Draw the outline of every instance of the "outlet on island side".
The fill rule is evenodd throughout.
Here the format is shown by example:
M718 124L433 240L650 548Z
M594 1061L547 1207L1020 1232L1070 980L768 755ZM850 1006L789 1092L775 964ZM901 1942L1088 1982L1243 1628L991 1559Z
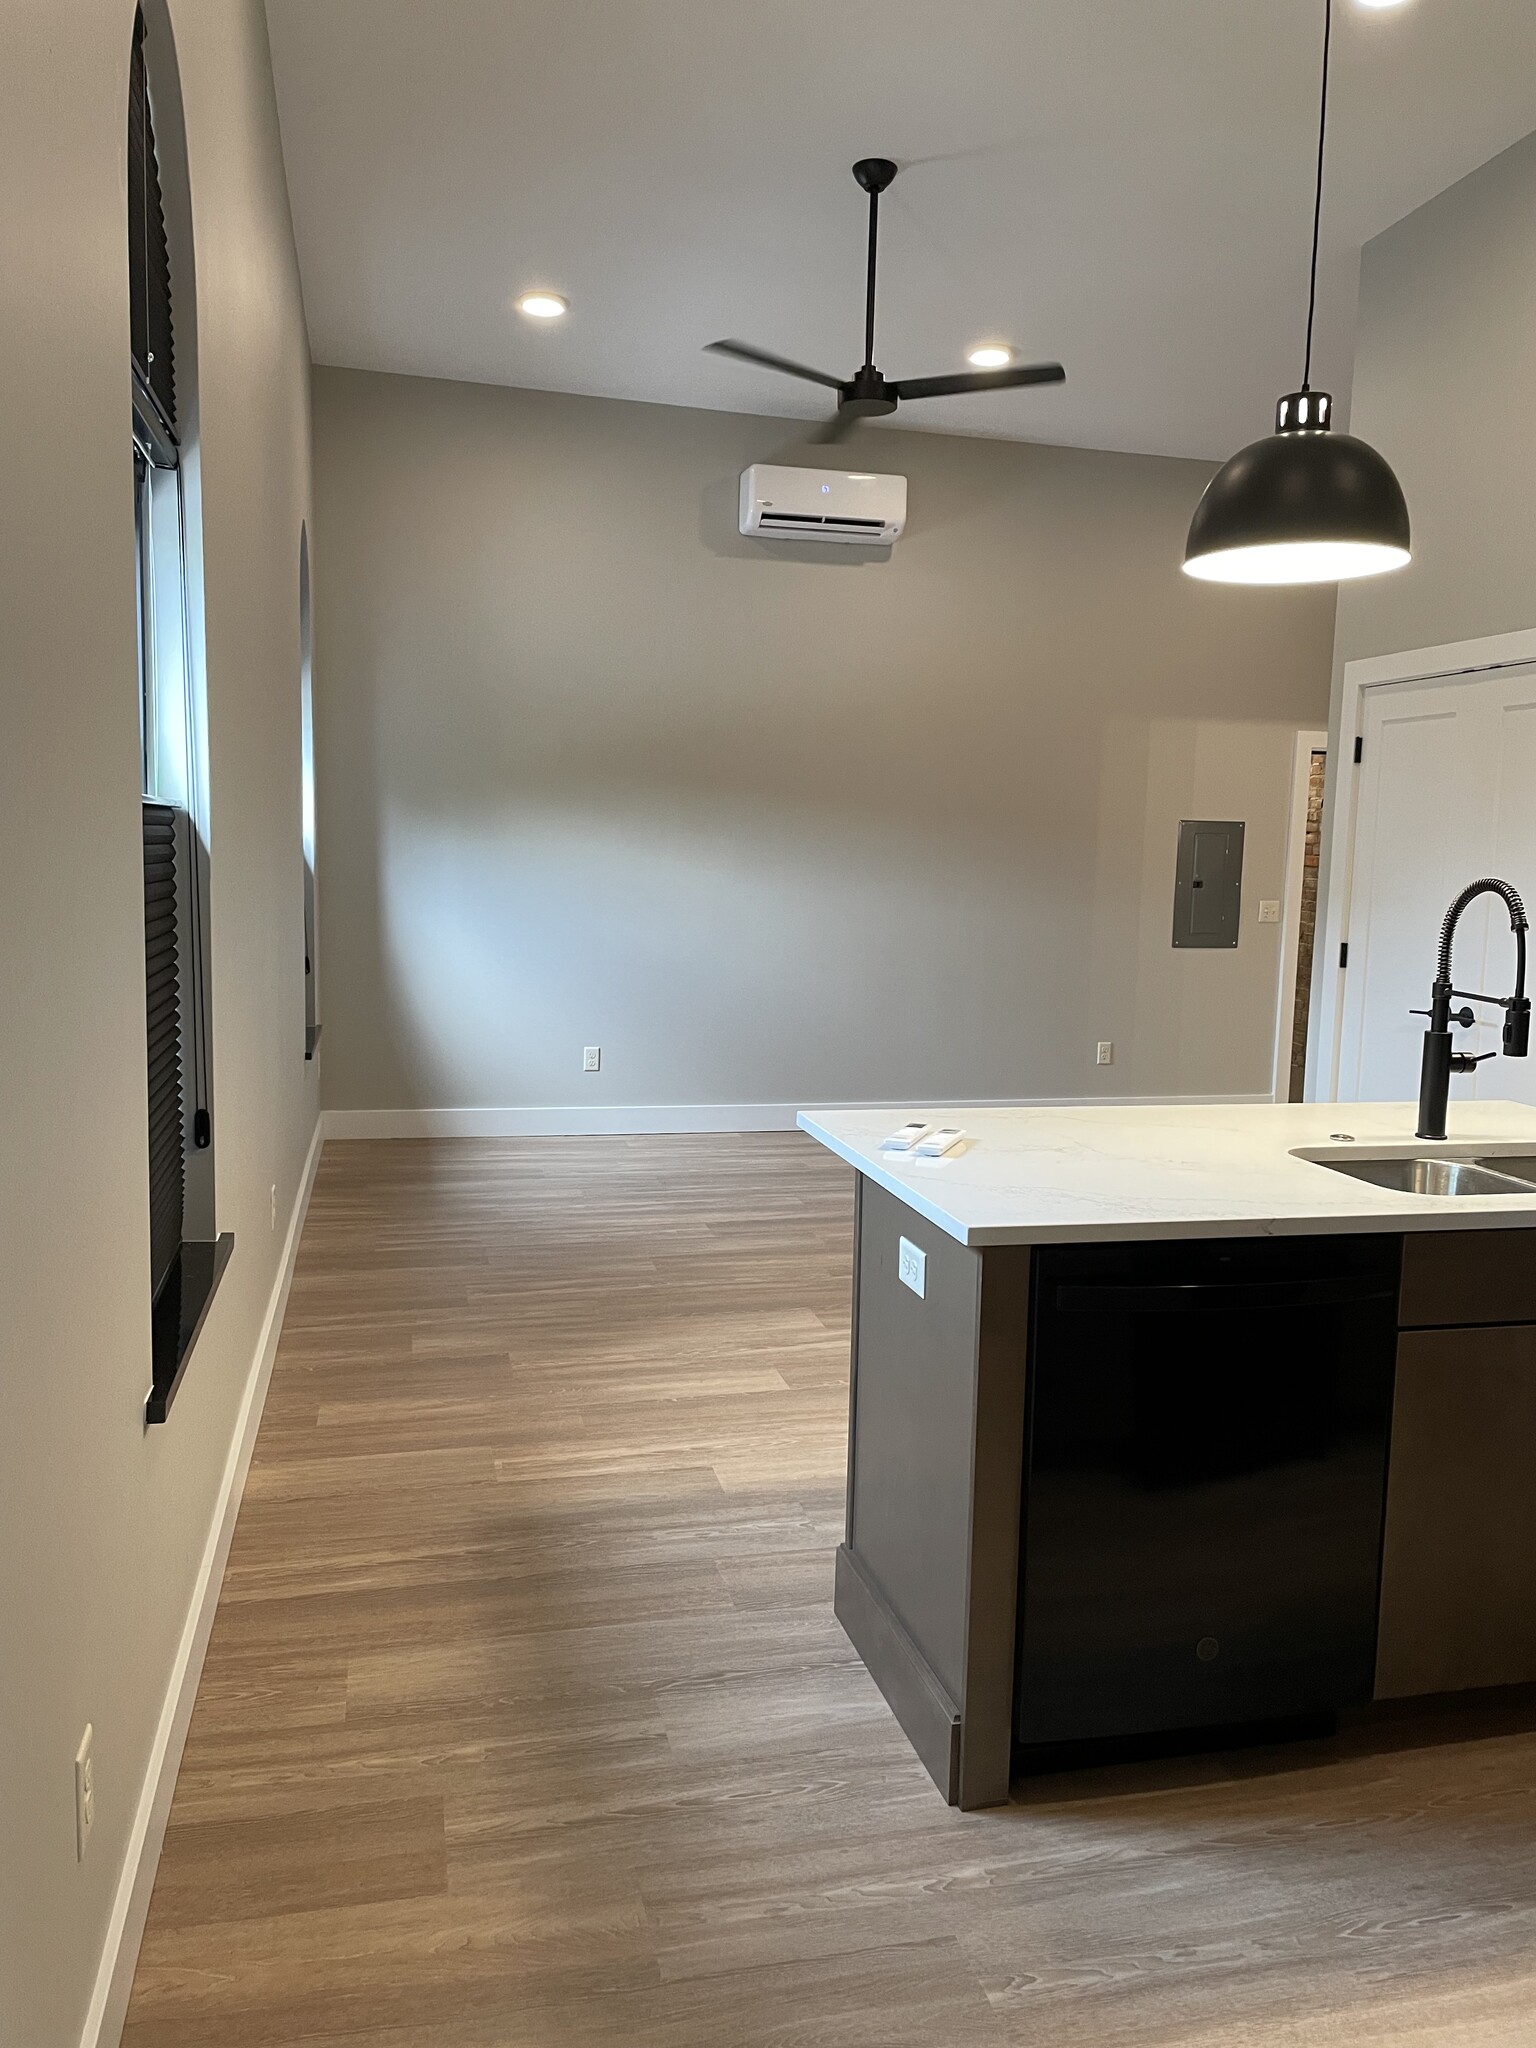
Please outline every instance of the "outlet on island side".
M582 1072L590 1074L599 1072L601 1067L601 1048L597 1046L587 1046L583 1048Z
M1114 1050L1112 1041L1098 1041L1096 1048L1096 1064L1100 1066L1110 1066L1113 1062Z
M93 1726L87 1723L76 1753L74 1765L77 1860L83 1860L94 1819Z
M900 1237L898 1244L898 1277L901 1283L920 1298L926 1298L926 1252L905 1237Z

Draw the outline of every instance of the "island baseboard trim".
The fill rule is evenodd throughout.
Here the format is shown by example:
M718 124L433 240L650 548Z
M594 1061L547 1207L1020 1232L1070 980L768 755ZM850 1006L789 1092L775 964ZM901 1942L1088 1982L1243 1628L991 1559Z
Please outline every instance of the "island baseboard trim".
M836 1554L834 1613L921 1760L949 1804L958 1805L960 1797L961 1716L935 1674L845 1543Z
M912 1098L905 1101L854 1101L839 1103L765 1103L367 1108L332 1108L324 1112L324 1135L329 1141L441 1137L532 1137L700 1134L792 1130L801 1111L814 1115L844 1111L884 1113L905 1118L914 1106ZM945 1098L941 1106L946 1111L1009 1108L1113 1107L1244 1104L1270 1102L1271 1093L1161 1096L1055 1096L995 1098Z

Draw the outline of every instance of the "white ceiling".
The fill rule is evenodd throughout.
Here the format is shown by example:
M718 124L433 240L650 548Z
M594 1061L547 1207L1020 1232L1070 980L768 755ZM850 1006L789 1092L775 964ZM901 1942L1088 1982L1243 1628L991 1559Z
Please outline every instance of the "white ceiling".
M858 155L892 155L903 170L883 205L879 365L891 376L957 369L974 341L996 337L1067 365L1067 387L903 407L901 424L1103 447L1221 457L1269 428L1274 398L1300 381L1322 0L529 0L267 0L284 141L313 351L319 362L788 416L821 416L826 393L700 353L707 340L736 335L847 376L861 357L865 202L847 172ZM1531 0L1418 0L1382 13L1339 0L1317 381L1348 391L1358 248L1365 240L1536 126L1536 4ZM509 309L516 293L538 283L570 296L569 318L539 329Z

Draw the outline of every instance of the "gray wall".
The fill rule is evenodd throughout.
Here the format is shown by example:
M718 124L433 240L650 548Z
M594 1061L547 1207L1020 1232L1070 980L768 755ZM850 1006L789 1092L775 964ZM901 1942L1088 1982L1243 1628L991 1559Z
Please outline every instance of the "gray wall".
M308 501L307 354L260 0L170 0L182 75L196 235L213 874L212 943L219 1224L236 1232L235 1257L169 1423L144 1429L149 1352L144 971L125 203L126 101L133 0L9 0L0 88L0 182L7 204L0 300L7 369L0 401L7 466L0 502L0 767L6 882L0 893L0 1045L4 1058L0 1273L5 1421L0 1436L0 2039L13 2048L75 2048L90 1999L129 1835L317 1111L315 1075L303 1065L297 552ZM84 1863L75 1862L73 1756L85 1722L95 1724L97 1819Z
M315 371L317 520L325 571L317 608L317 734L328 1107L731 1104L1267 1090L1270 1083L1279 935L1254 923L1258 895L1280 895L1293 733L1326 710L1332 595L1219 591L1180 575L1183 534L1209 471L1201 464L867 429L849 457L794 446L783 421L331 370ZM861 551L748 541L736 531L737 475L750 460L852 460L910 476L911 527L886 559ZM1174 954L1169 945L1174 839L1181 814L1248 818L1249 912L1237 954ZM600 1077L579 1072L588 1043L604 1048ZM1117 1065L1094 1068L1098 1038L1117 1041Z
M1341 592L1338 624L1338 661L1536 626L1536 137L1533 133L1368 244L1363 254L1352 424L1393 462L1408 497L1414 528L1414 561L1403 571Z
M1340 745L1343 669L1348 661L1536 627L1536 180L1535 133L1493 159L1367 244L1363 252L1350 428L1377 446L1395 468L1407 495L1413 526L1413 561L1399 572L1341 587L1338 603L1318 930L1335 880L1327 820L1336 806L1338 778L1349 771L1348 747ZM1314 960L1313 1015L1321 1015L1335 960L1320 947ZM1315 1032L1308 1053L1308 1093L1322 1085L1329 1048Z

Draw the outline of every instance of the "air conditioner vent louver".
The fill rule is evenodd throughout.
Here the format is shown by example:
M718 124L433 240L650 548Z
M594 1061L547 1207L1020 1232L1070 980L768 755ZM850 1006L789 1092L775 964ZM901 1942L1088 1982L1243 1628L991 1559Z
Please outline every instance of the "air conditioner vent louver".
M901 476L755 465L743 472L741 481L740 532L754 537L887 545L900 536L906 519L906 479Z
M777 527L784 529L821 529L848 533L862 538L879 537L885 533L885 522L879 519L855 519L770 511L760 513L759 525L763 529Z

